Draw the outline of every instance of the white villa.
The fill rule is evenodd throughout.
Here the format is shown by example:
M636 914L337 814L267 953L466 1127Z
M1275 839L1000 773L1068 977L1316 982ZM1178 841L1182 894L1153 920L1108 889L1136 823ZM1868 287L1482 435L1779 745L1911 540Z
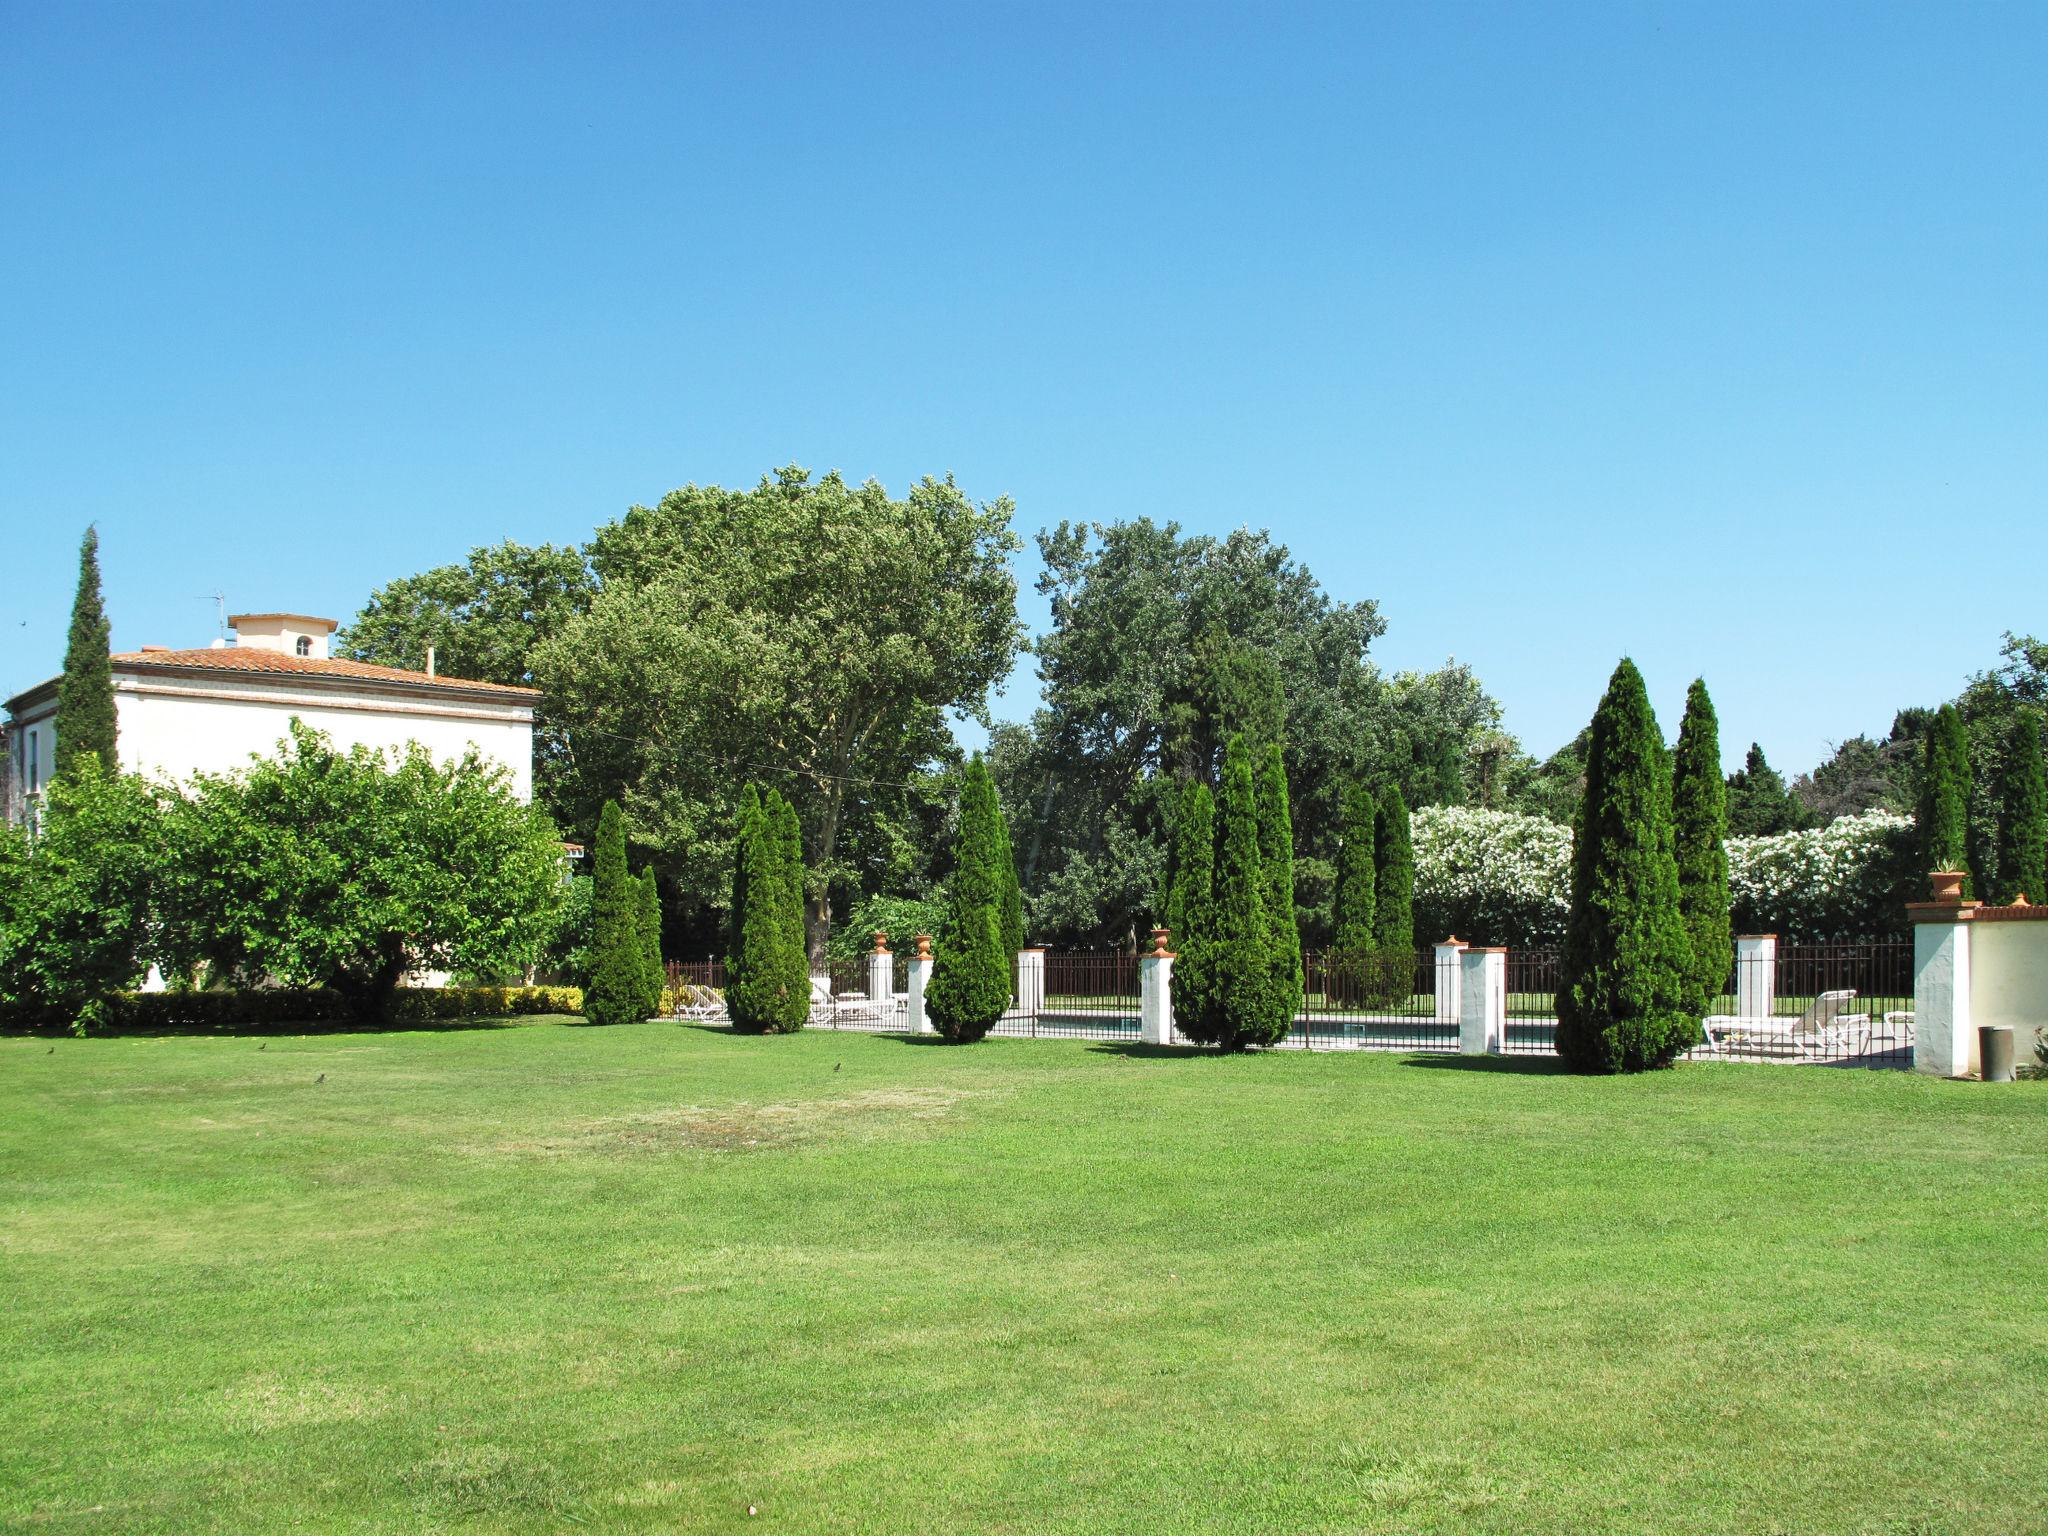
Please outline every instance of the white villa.
M471 745L508 767L519 799L531 799L535 689L437 676L430 651L427 672L415 672L329 657L335 620L293 614L242 614L229 619L236 639L186 651L153 646L111 656L120 767L174 780L243 767L252 755L273 755L293 716L330 736L338 746L399 747L416 740L442 760L461 756ZM9 699L4 814L18 823L47 783L53 762L56 678Z

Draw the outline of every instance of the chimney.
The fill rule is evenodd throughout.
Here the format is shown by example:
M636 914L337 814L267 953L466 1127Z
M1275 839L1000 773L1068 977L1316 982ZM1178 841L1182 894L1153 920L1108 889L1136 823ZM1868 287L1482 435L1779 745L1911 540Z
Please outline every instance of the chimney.
M426 649L426 675L430 678L436 677L436 648L430 644Z

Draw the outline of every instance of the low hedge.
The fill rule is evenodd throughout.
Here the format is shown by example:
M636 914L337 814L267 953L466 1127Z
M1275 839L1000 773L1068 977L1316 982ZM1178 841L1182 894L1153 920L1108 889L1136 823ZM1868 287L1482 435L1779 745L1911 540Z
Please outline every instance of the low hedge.
M90 1033L246 1033L286 1027L395 1028L462 1019L581 1013L582 995L578 987L536 987L399 988L380 1021L365 1021L353 1000L334 990L281 988L193 991L121 992L100 999L94 1007ZM77 1021L61 1009L17 1004L0 1006L0 1029L18 1031L71 1031Z

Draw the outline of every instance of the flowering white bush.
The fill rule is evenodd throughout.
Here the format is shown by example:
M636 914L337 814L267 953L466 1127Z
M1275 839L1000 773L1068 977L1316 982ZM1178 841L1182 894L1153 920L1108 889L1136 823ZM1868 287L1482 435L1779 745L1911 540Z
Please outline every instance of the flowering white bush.
M1814 941L1859 938L1896 931L1903 925L1903 903L1917 893L1912 889L1913 818L1874 810L1837 818L1826 827L1755 838L1730 838L1727 843L1732 910L1737 932L1774 932L1787 939Z
M1727 839L1732 915L1737 932L1773 932L1790 941L1856 939L1900 931L1905 901L1915 897L1913 819L1882 810L1838 818L1827 827L1766 837ZM1542 818L1475 809L1434 807L1414 812L1415 922L1417 941L1430 944L1452 933L1475 943L1526 946L1555 945L1563 936L1568 905L1572 836L1571 829Z
M1431 944L1453 933L1473 943L1516 946L1551 945L1561 940L1566 916L1572 836L1570 829L1543 818L1470 808L1429 807L1414 812L1411 823L1415 863L1414 911L1416 939Z

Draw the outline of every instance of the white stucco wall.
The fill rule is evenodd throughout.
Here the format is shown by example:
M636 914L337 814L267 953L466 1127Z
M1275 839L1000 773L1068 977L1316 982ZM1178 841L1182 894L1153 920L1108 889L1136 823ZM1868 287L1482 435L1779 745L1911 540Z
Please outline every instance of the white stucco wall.
M1971 924L1972 1022L1974 1026L2001 1025L2013 1027L2016 1064L2032 1063L2037 1039L2048 1026L2048 921L1983 921Z

